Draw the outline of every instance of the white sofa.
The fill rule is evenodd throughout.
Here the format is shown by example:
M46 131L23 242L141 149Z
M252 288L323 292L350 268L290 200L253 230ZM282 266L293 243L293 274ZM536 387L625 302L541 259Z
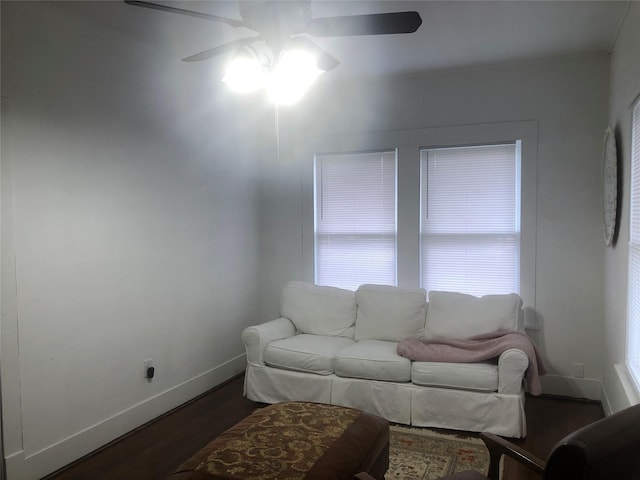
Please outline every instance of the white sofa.
M428 304L425 290L363 284L356 292L300 282L291 282L283 288L281 300L281 318L246 328L242 335L246 350L245 395L251 400L267 403L297 400L334 404L358 408L402 424L474 431L487 431L509 437L526 436L523 377L529 364L528 356L521 349L509 349L493 360L474 363L413 362L395 353L398 342L406 338L467 338L473 335L502 330L522 331L522 300L516 294L480 297L448 292L430 292Z

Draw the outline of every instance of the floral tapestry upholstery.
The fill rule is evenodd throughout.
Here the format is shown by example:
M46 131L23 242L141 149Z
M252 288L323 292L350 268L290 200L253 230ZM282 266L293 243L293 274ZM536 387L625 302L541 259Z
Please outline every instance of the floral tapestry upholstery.
M305 402L284 402L256 410L253 414L222 434L179 468L171 478L222 480L250 479L255 480L280 479L290 480L351 479L360 471L368 471L378 478L382 478L388 466L389 427L387 420L350 408Z

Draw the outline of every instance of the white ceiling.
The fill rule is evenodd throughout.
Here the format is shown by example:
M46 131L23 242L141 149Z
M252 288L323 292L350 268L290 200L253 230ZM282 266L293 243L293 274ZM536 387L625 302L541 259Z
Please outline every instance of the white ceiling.
M341 61L341 65L328 74L335 76L403 74L557 56L611 51L619 27L631 0L581 1L542 1L538 0L518 1L408 1L312 0L312 9L315 17L416 10L424 20L420 29L412 34L330 38L314 38L317 44ZM134 40L148 45L178 62L181 58L235 39L251 35L251 31L190 17L130 6L119 1L101 2L93 0L57 3L57 7L108 25ZM230 1L172 1L160 3L222 16L239 18L237 2ZM220 57L207 61L222 65L227 59Z
M614 42L620 21L627 9L628 2L603 1L434 1L400 2L352 2L359 5L351 7L349 13L367 13L375 11L418 10L424 22L415 34L389 36L328 39L321 44L325 49L337 55L346 69L357 68L359 72L368 74L409 72L467 67L471 65L490 64L553 56L599 51L609 51ZM317 2L317 13L346 10L345 2Z

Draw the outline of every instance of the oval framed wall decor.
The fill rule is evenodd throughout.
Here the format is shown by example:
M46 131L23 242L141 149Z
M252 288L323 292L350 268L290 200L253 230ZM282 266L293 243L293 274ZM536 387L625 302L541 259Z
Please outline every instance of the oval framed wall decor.
M605 132L603 148L603 164L602 177L603 185L602 214L605 246L610 246L612 245L616 227L618 172L617 163L617 152L615 136L612 128L608 127Z

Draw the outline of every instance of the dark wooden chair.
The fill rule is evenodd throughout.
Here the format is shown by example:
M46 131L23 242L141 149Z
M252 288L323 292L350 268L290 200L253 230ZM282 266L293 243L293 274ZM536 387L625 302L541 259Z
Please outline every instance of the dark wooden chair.
M543 480L640 480L640 403L597 421L566 436L555 445L546 462L502 438L489 433L482 433L481 437L490 452L490 463L488 477L476 471L468 471L445 477L441 480L498 480L500 459L504 455L514 459L540 475ZM357 477L361 480L367 477Z

